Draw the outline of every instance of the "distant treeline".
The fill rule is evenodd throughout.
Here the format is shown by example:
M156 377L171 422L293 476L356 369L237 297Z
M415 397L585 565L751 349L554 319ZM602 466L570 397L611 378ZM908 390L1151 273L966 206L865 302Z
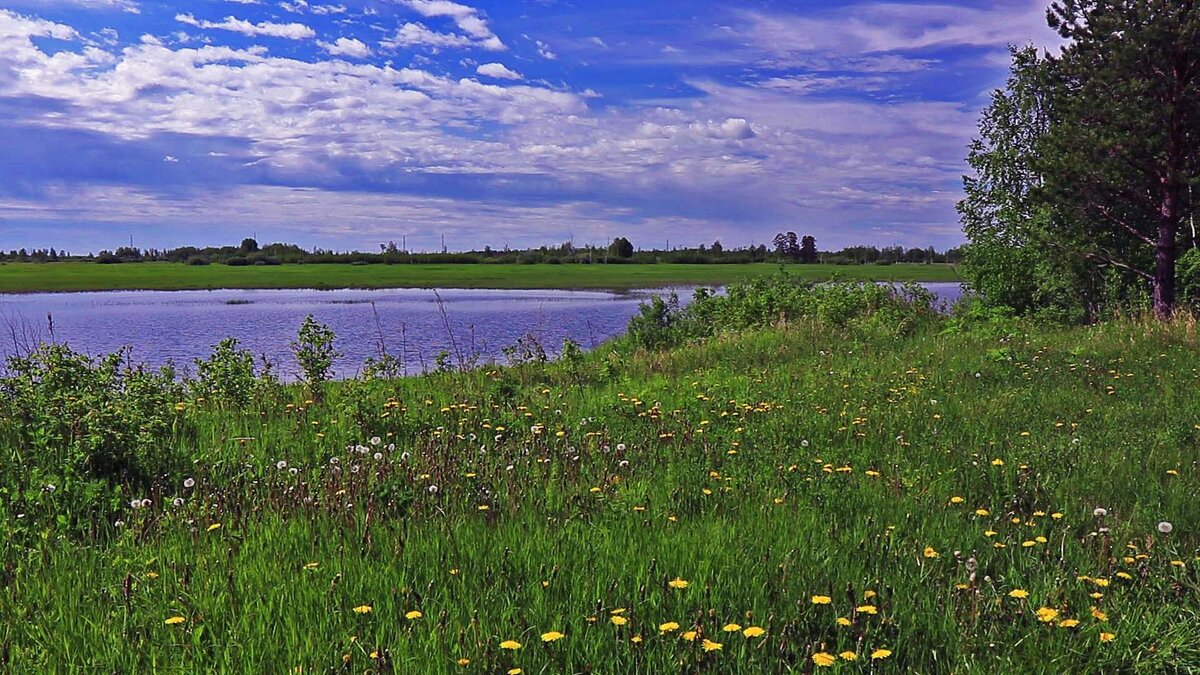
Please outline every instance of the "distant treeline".
M199 265L219 264L233 266L334 263L343 264L646 264L666 263L687 264L737 264L771 262L819 263L832 264L957 263L961 257L957 247L940 253L932 247L920 248L853 246L830 252L818 252L813 237L797 238L793 232L776 236L772 249L765 244L726 249L719 241L691 248L672 248L668 250L637 250L630 240L620 236L607 246L577 246L571 243L518 250L484 248L478 251L421 253L405 251L392 242L380 244L379 252L346 251L340 252L318 248L307 250L295 244L275 243L261 246L252 238L244 239L239 246L203 247L188 246L171 249L140 248L125 246L95 254L75 255L54 248L0 252L0 261L51 263L63 261L78 261L112 264L152 262L172 262Z

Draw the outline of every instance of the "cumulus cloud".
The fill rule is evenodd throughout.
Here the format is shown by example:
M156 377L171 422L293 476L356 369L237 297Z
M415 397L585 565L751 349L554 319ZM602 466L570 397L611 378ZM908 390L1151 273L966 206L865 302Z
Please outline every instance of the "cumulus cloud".
M523 80L524 76L517 72L510 69L504 65L499 63L488 63L477 66L476 73L496 79L519 80Z
M454 46L473 44L491 51L502 51L508 48L492 31L477 9L447 0L402 0L402 4L424 17L430 18L445 17L453 21L463 35L433 34L441 37L432 42L415 42L407 44L426 44L434 46L453 46L445 43L447 38L456 38L460 40ZM408 24L423 27L421 24Z
M320 41L317 44L325 51L334 56L347 56L357 58L367 58L372 54L372 50L364 43L357 39L341 37L332 43Z
M289 23L285 24L270 22L255 23L230 16L219 22L200 20L189 14L177 14L174 19L178 22L204 29L225 30L253 37L258 36L265 36L296 40L312 38L316 36L316 32L309 26L299 23Z

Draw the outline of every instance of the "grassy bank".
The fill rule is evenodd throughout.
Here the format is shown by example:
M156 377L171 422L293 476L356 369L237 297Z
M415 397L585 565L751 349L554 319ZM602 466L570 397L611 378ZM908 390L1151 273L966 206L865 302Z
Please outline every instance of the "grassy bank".
M43 407L0 418L0 615L0 670L117 672L646 673L876 672L971 673L1176 672L1200 669L1197 569L1200 477L1200 351L1193 324L1115 323L1095 328L1043 329L1006 322L964 323L846 293L817 296L812 312L783 320L777 304L741 325L658 352L623 346L556 364L535 363L407 379L339 382L317 403L297 386L262 385L246 405L228 405L217 393L152 396L142 382L110 400L25 395L19 382L4 389L12 400L45 400ZM178 461L140 483L118 481L90 502L56 463L75 442L52 429L87 439L100 418L148 442L135 452L165 453ZM727 325L753 302L777 303L769 292L736 294L699 318ZM86 447L112 449L113 430Z
M746 279L773 275L780 269L776 264L714 265L667 264L643 265L344 265L331 264L231 267L222 265L192 266L180 263L149 263L106 265L90 263L0 263L0 293L55 291L212 289L223 288L403 288L602 289L623 289L691 285L723 285ZM789 265L789 273L805 279L824 280L834 277L891 281L958 281L953 265L898 264L886 266Z

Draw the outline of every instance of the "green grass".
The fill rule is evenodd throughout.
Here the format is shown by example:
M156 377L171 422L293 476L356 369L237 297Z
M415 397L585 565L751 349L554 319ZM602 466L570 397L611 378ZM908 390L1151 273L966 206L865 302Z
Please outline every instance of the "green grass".
M1199 510L1200 352L1193 324L1114 323L1094 328L1032 330L1011 336L918 334L902 338L834 330L796 320L784 327L721 337L666 353L592 356L582 363L438 374L398 381L341 383L317 404L293 386L238 411L200 400L183 401L172 445L193 460L194 489L172 481L147 494L154 506L129 512L121 529L104 522L95 543L58 540L51 525L30 551L7 545L0 567L0 669L15 672L253 672L568 673L952 672L959 673L1192 672L1200 668ZM849 651L858 659L816 669L813 657ZM0 438L0 471L23 452ZM722 628L733 623L764 628L761 638ZM1052 623L1037 620L1040 607L1059 612ZM566 634L559 642L541 642L548 630ZM1173 522L1171 535L1157 533L1158 521ZM704 638L723 646L706 653Z
M723 285L744 279L773 275L780 269L777 264L715 265L666 264L646 265L471 265L467 264L421 265L352 265L330 264L235 267L221 265L191 266L180 263L151 263L104 265L92 263L0 263L0 293L53 291L140 290L174 290L230 288L404 288L601 289L622 289L693 285ZM786 267L793 276L823 281L833 277L890 281L958 281L953 265L900 264L885 266L790 265Z

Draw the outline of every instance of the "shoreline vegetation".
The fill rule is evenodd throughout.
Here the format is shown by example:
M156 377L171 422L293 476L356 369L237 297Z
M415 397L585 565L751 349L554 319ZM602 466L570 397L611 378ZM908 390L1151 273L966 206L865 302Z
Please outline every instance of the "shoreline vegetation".
M603 265L571 264L399 264L391 265L305 264L238 267L162 262L110 265L82 262L30 263L0 263L0 294L129 290L306 289L326 290L341 289L434 288L501 289L622 290L684 286L719 286L779 274L779 263L711 264L689 264L675 263ZM792 278L808 281L844 280L950 282L960 281L955 265L898 263L883 265L788 264L783 267Z
M186 672L562 673L573 672L1182 672L1200 669L1200 603L1196 591L1200 421L1195 322L1122 319L1091 327L1055 327L968 305L947 317L930 310L931 295L917 287L806 283L779 275L736 285L684 307L654 298L631 323L627 335L589 354L572 348L552 362L535 349L513 350L508 363L393 380L382 362L355 380L327 381L337 336L308 318L292 348L307 382L283 385L234 342L221 343L185 380L128 363L122 356L92 358L55 344L12 362L0 380L0 581L0 671L148 672L167 664Z

